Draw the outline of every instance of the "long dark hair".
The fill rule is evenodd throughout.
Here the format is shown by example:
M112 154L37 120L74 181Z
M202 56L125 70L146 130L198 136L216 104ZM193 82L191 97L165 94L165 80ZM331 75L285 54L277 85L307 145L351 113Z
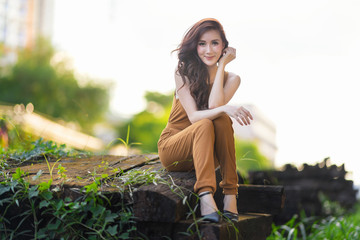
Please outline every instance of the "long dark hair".
M201 36L206 32L210 30L217 30L219 33L224 44L224 48L228 48L228 42L226 38L225 33L222 26L218 20L211 18L206 18L208 19L203 19L193 25L187 32L178 48L173 51L178 51L178 68L177 72L182 78L184 85L187 79L189 83L190 92L192 96L195 100L198 110L208 109L208 100L210 92L210 78L209 73L206 66L199 57L197 53L197 46Z

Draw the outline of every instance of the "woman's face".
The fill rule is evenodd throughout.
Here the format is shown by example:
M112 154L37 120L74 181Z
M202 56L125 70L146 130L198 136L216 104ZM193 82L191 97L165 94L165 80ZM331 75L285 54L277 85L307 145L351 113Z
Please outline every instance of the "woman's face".
M203 62L208 66L210 67L216 65L221 55L224 47L221 37L218 31L216 30L210 30L206 32L200 37L197 47L197 51L198 55Z

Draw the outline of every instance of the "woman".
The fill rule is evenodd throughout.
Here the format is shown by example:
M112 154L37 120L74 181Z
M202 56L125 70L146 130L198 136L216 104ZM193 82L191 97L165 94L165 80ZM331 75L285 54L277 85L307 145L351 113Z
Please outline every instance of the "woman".
M222 25L215 19L203 19L195 24L185 35L183 40L178 49L178 64L175 74L176 89L172 107L167 126L163 131L158 142L159 157L165 168L170 171L187 171L195 169L197 180L193 190L200 195L200 209L203 219L212 222L219 222L220 218L216 204L213 198L216 188L215 168L219 165L222 178L220 185L224 194L224 216L232 220L238 220L236 198L238 185L233 132L231 117L235 119L240 125L249 125L252 117L249 111L242 107L227 105L240 85L240 77L233 73L225 72L225 66L236 58L236 50L229 46Z

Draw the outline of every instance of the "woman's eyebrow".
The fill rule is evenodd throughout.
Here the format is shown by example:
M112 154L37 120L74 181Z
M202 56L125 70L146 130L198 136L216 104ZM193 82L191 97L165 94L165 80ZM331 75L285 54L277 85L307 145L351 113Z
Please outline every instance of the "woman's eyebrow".
M220 41L220 39L212 39L214 40L210 40L213 41ZM206 40L199 40L199 42L206 42Z

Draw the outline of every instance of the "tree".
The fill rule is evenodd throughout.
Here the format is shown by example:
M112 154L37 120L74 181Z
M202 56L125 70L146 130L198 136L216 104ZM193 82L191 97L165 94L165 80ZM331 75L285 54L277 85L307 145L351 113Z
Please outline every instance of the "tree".
M101 121L108 109L109 101L108 87L104 85L100 86L93 83L89 82L83 87L80 87L72 69L67 68L68 64L66 60L62 60L55 63L53 59L55 51L48 40L41 38L40 37L33 48L19 50L18 61L10 68L10 73L3 76L0 73L0 101L15 104L23 103L25 105L30 102L35 106L35 110L49 115L56 118L60 118L66 121L71 121L79 123L89 133L93 123Z

